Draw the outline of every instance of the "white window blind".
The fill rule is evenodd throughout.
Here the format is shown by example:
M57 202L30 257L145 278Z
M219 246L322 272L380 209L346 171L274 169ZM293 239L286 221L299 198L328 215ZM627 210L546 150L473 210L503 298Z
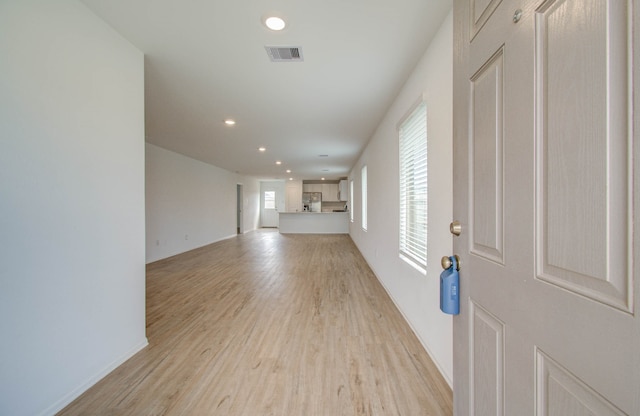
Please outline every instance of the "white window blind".
M350 222L354 223L354 194L354 183L352 178L349 183L350 187L349 192L350 193L349 197L349 201L351 204L350 210L349 216L350 214Z
M267 209L275 209L275 191L265 191L264 194L264 208Z
M361 174L361 184L362 188L361 191L362 199L361 203L362 213L362 228L367 231L367 167L366 165L362 167Z
M427 134L426 105L422 102L400 126L399 137L400 175L400 245L399 250L402 257L426 272L427 241Z

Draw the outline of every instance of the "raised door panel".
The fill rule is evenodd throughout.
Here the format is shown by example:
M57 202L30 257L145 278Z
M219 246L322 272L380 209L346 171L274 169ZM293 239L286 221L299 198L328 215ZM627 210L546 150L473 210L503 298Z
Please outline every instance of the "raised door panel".
M498 7L502 0L470 0L471 20L470 18L471 33L472 39L479 32L491 16L495 9Z
M537 147L537 278L569 291L626 311L632 311L631 298L632 282L630 256L631 172L628 155L632 145L632 137L628 117L632 91L628 84L631 60L628 56L631 35L627 23L628 11L626 1L580 0L545 1L536 13Z
M537 394L536 401L537 416L562 416L573 415L596 416L624 416L625 413L613 405L597 392L543 352L537 348L536 353L536 390Z
M503 49L499 49L471 78L471 130L469 147L470 173L470 206L472 223L470 227L471 250L473 253L499 263L503 263L503 171L503 74L504 58Z
M471 317L469 330L470 348L470 383L472 387L470 394L470 404L471 414L475 416L504 416L504 348L505 343L504 334L504 324L489 312L471 300L469 304Z

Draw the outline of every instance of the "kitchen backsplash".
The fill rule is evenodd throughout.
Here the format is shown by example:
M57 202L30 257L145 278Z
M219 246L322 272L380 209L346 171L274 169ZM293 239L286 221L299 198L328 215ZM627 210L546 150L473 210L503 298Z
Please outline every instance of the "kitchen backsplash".
M347 202L342 201L328 202L323 201L322 204L322 212L332 212L335 210L344 210L346 205L347 205Z

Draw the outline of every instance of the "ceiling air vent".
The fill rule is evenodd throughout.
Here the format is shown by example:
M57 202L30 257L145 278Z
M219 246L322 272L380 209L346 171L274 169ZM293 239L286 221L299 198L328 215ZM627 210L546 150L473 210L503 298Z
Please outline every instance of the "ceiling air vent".
M267 52L271 61L276 62L302 62L303 60L302 52L300 47L286 47L264 46Z

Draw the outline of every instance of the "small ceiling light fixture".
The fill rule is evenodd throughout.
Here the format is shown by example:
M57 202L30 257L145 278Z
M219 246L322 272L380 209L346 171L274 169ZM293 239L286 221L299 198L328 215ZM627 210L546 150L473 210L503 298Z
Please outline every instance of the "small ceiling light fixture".
M293 180L292 176L291 178L289 178L290 181L294 181Z
M231 126L235 125L236 123L236 121L232 119L225 119L224 122L226 125Z
M277 165L281 165L283 163L281 161L277 161L275 162Z
M265 152L266 150L266 148L264 147L260 147L257 149L261 152Z
M323 177L320 179L323 181L326 179Z
M287 168L286 173L291 173L292 172L289 168L288 170Z
M264 24L270 29L274 31L279 31L285 28L286 24L284 20L282 18L275 16L269 16L264 20Z

